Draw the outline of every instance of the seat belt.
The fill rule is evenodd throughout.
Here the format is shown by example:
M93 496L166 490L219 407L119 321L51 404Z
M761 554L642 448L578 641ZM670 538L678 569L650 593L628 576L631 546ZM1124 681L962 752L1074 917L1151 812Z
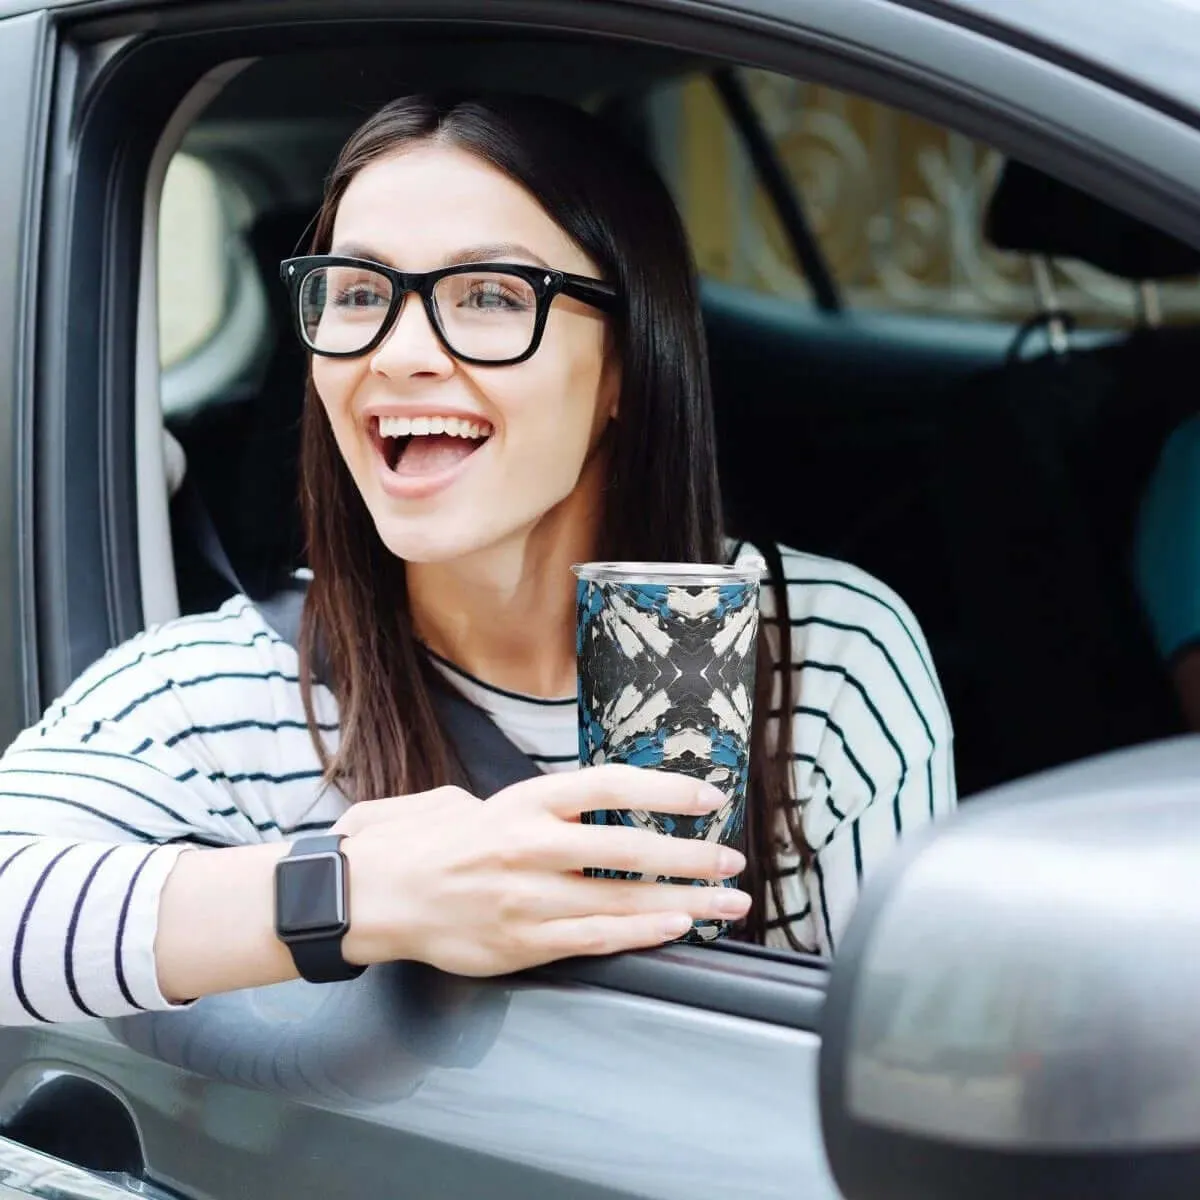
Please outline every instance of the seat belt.
M430 693L440 726L452 745L474 793L484 799L513 784L542 774L540 768L502 733L485 710L467 700L449 684L436 679ZM246 593L226 552L202 498L193 481L186 477L176 498L183 525L204 562L238 593ZM265 599L253 601L263 617L281 638L298 650L300 625L307 584L293 576L285 587ZM313 672L318 681L329 674L318 656Z
M529 756L515 746L502 732L485 711L439 680L433 685L431 697L441 728L452 744L467 775L474 794L485 798L515 783L538 776L542 772ZM255 604L265 621L289 644L298 648L306 583L293 577L290 586ZM314 663L314 675L318 680L328 673L319 655Z
M194 542L202 560L225 583L234 589L234 594L245 591L221 541L203 498L190 473L185 473L175 497L174 502L182 524Z

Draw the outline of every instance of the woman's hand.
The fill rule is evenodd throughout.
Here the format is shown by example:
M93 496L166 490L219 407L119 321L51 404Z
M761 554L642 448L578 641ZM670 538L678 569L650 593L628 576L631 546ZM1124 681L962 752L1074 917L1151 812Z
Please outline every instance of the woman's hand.
M341 847L350 865L350 928L342 944L348 961L367 963L413 958L457 974L479 976L501 974L576 955L599 955L658 945L683 935L695 917L741 918L749 908L750 896L730 888L664 884L585 877L587 867L717 881L739 873L746 863L740 852L704 841L672 837L630 827L582 825L579 814L599 809L633 809L687 815L715 811L725 800L718 790L680 774L609 765L531 779L512 786L484 802L455 787L356 804L334 827L347 836Z

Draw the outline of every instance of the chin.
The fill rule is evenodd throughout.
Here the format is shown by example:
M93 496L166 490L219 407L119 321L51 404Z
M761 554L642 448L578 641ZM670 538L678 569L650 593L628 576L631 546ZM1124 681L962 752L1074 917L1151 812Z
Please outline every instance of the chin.
M427 518L413 521L398 521L393 518L376 521L377 532L384 545L395 557L410 563L434 564L451 562L486 548L497 540L493 531L472 530L464 528L465 522L453 522Z

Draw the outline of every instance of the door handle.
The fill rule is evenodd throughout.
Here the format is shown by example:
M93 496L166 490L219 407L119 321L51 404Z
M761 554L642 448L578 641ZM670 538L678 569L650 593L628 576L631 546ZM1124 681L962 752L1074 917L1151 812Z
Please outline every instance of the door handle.
M128 1175L99 1174L32 1149L0 1135L0 1200L147 1200L171 1200L167 1193Z

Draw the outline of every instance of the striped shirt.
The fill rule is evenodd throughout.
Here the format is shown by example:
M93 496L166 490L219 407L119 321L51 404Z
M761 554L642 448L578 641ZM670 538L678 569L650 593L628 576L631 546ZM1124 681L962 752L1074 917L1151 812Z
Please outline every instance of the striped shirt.
M348 807L344 795L324 782L302 709L296 651L273 631L246 597L237 596L213 614L183 618L152 628L113 650L91 667L0 757L0 1026L118 1015L171 1007L158 985L154 954L160 893L179 853L189 846L233 846L280 840L330 827ZM794 711L770 717L793 721L795 804L814 861L805 869L783 824L777 837L783 906L769 905L770 943L786 945L785 925L807 950L830 956L852 910L862 880L903 834L954 808L950 721L925 641L908 607L884 585L846 564L784 550L794 677ZM542 700L501 691L436 658L443 672L466 696L486 709L506 735L548 771L578 769L574 699ZM313 698L320 730L331 749L337 745L338 709L331 692L318 687ZM763 619L776 620L770 589L763 588Z

